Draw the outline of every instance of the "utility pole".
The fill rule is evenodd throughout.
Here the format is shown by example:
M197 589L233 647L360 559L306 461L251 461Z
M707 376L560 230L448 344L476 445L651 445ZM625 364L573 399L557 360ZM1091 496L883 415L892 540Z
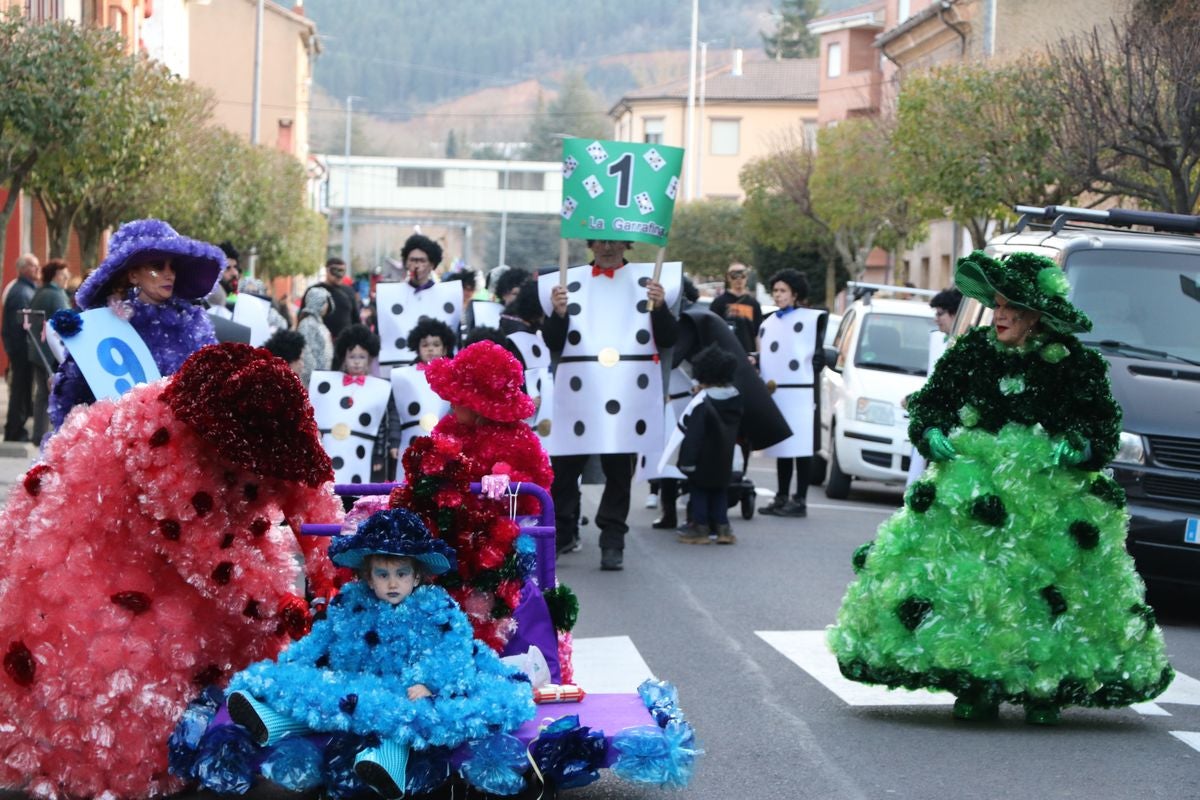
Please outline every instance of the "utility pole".
M349 201L351 180L350 176L351 136L352 106L355 96L351 95L347 97L344 145L344 171L342 229L341 259L346 263L348 273L353 275L350 256L350 205Z
M695 114L698 32L699 0L692 0L692 19L690 45L689 70L685 141L686 179L686 196L688 200L695 199L695 157L693 145L695 122Z
M264 0L257 0L253 73L252 106L251 132L250 137L251 144L256 146L259 142L261 96L261 84L262 62L264 7Z

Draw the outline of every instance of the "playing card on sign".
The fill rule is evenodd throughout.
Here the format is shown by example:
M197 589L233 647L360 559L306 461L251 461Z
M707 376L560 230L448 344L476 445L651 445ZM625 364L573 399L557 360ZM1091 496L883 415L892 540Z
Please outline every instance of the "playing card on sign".
M648 214L653 212L655 208L650 196L647 192L642 192L634 196L636 197L634 198L639 210L643 214Z
M603 189L598 179L593 175L589 175L583 182L583 186L591 198L594 199L603 193Z
M678 178L673 176L670 180L665 191L666 196L675 201L679 183Z
M643 157L649 166L656 172L660 170L666 163L665 158L664 160L657 150L652 148L646 152Z
M601 164L607 159L608 154L604 147L597 141L595 141L586 148L586 150L596 164Z
M578 166L578 161L572 156L568 156L563 163L563 179L569 179Z
M577 201L573 198L568 196L564 199L562 207L561 214L564 219L570 219L578 205Z

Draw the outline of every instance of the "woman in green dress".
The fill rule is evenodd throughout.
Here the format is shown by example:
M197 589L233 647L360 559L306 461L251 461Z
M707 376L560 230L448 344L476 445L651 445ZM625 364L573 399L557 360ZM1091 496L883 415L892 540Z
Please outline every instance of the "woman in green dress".
M1124 549L1127 521L1123 489L1100 471L1117 452L1121 413L1110 392L1106 362L1072 335L1092 329L1090 320L1067 300L1067 278L1051 259L1018 252L999 262L978 251L959 261L955 281L962 293L995 309L992 327L971 329L942 357L925 387L911 398L909 436L931 465L905 494L905 506L880 527L875 540L857 549L852 562L858 579L850 585L828 641L846 678L866 683L952 691L956 718L995 718L1000 702L1024 705L1029 723L1053 724L1064 706L1115 707L1149 700L1162 692L1173 678L1153 612L1144 602L1144 587Z

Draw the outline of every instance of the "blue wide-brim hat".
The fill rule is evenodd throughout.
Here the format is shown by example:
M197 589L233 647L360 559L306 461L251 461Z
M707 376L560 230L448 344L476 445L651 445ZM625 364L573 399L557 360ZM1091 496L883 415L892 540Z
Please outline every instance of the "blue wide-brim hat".
M155 219L140 219L123 224L111 237L107 257L82 283L76 292L76 302L80 308L85 310L105 305L115 279L130 267L158 258L171 258L176 275L174 296L189 300L202 298L211 292L225 264L225 255L217 246L180 235L166 222Z
M387 509L373 514L361 523L353 534L335 537L328 550L331 561L340 566L358 570L368 555L386 555L413 559L421 562L430 574L441 574L453 568L456 563L455 551L449 544L431 535L419 516L407 509Z

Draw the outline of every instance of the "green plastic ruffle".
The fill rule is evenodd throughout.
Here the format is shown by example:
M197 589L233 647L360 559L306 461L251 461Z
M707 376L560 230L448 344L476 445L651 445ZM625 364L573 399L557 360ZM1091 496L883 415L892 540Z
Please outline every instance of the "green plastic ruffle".
M907 491L905 506L881 526L871 547L859 547L853 558L858 578L848 589L835 625L828 630L828 642L847 678L894 687L936 689L998 702L1111 707L1146 701L1162 693L1172 678L1161 632L1144 600L1144 586L1124 548L1127 520L1122 493L1110 490L1111 481L1094 472L1056 466L1053 461L1054 440L1040 427L1009 424L997 433L959 429L950 436L959 456L950 462L936 463Z

